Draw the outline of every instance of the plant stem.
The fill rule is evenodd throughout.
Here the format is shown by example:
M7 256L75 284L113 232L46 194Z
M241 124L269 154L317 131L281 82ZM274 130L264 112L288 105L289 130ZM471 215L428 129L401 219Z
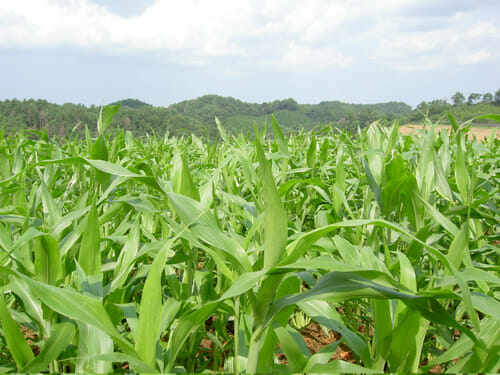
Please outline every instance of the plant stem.
M252 374L257 373L257 369L259 353L260 349L260 345L263 329L262 331L262 326L258 326L252 335L250 342L249 352L248 354L247 373Z
M235 302L235 307L234 330L234 334L233 338L234 342L234 355L233 370L235 374L239 374L239 362L238 364L239 358L239 318L240 302L240 298L241 297L237 296Z

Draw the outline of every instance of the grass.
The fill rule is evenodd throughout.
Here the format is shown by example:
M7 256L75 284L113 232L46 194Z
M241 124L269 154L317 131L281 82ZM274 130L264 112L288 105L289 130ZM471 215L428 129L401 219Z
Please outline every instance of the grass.
M435 133L432 126L419 134L401 135L396 125L386 128L376 123L354 134L328 129L318 134L298 131L285 138L276 120L272 121L274 140L265 140L265 132L256 129L254 139L241 135L233 139L218 123L221 140L210 144L195 136L135 139L130 132L116 131L113 135L107 130L118 107L106 107L100 115L97 137L50 139L44 131L0 135L0 288L0 370L4 372L220 372L426 372L435 366L450 372L499 372L500 321L499 232L500 213L499 140L490 137L480 143L467 139L467 130L451 118L452 132ZM310 321L341 334L341 342L352 354L353 361L331 360L338 342L312 354L299 331ZM29 343L22 331L27 329L36 335Z

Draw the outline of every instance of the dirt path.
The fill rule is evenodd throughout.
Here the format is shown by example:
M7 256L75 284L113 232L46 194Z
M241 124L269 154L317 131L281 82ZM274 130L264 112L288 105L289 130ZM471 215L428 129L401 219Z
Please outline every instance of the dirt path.
M469 139L473 138L473 135L475 135L478 141L482 141L492 133L496 129L497 133L495 138L500 139L500 128L494 127L472 127L469 135ZM405 135L412 133L415 133L423 128L423 125L416 125L410 124L412 125L405 125L400 127L400 132ZM444 125L437 125L435 128L436 132L439 132L442 128L450 130L450 126Z

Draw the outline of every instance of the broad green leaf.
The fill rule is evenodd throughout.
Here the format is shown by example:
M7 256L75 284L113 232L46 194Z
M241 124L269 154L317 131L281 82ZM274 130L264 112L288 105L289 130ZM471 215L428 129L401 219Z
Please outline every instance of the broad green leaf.
M266 274L266 270L260 270L262 271L248 272L244 273L238 277L235 281L224 294L220 297L219 301L220 301L241 295L245 293L254 287L262 277Z
M336 373L340 374L345 373L361 374L368 373L381 373L378 371L374 370L354 364L349 362L338 360L334 360L326 364L317 364L311 361L311 363L306 366L304 370L305 373Z
M407 307L402 315L404 316L399 319L397 326L395 326L392 336L391 349L389 356L389 362L391 370L396 372L413 373L418 372L418 368L425 337L430 322L425 320L420 313Z
M455 165L454 173L458 189L462 197L462 201L466 204L468 204L470 199L469 195L470 191L469 192L471 182L470 181L470 176L466 166L465 155L466 150L464 142L464 137L462 133L458 133L457 138L457 147Z
M92 205L87 216L85 228L83 234L79 252L78 261L86 275L91 276L96 275L100 273L101 263L100 238L100 230L98 222L97 211L95 205Z
M450 112L447 112L447 116L452 126L454 133L458 132L459 128L459 124Z
M137 218L134 223L131 227L129 232L125 243L118 256L116 266L114 269L114 277L113 284L122 286L124 282L130 267L133 263L138 253L140 241L140 226L139 221ZM120 281L114 281L118 279Z
M35 164L38 165L61 164L85 164L90 165L100 171L116 176L124 177L139 181L149 186L162 193L165 193L165 189L159 184L158 180L151 176L147 176L134 173L120 165L112 163L107 161L99 160L86 159L82 157L69 157L71 158L41 161Z
M264 238L264 268L268 269L278 264L280 261L286 245L287 240L288 220L286 212L277 190L272 172L270 163L266 158L260 142L256 138L256 149L261 171L265 211Z
M403 234L415 242L427 248L432 255L434 257L443 263L446 267L453 275L462 292L465 306L468 313L476 329L479 329L479 320L472 303L470 291L462 276L454 266L450 262L448 258L437 249L422 241L398 225L382 220L353 220L332 224L303 234L287 246L287 256L282 262L282 264L288 264L300 258L306 250L318 240L325 235L336 229L348 227L355 227L365 225L374 225L389 228Z
M134 341L137 334L137 325L138 321L136 309L136 304L134 303L127 303L125 304L117 304L116 306L120 308L123 312L124 317L127 321L128 326L131 332L134 339Z
M365 172L368 178L370 188L374 194L376 202L377 202L380 208L383 208L382 198L381 191L380 187L375 178L366 159L363 157L362 159Z
M301 373L306 365L310 352L308 357L301 349L295 340L304 340L297 331L293 330L289 327L284 328L279 325L273 327L284 353L285 353L289 366L289 371L293 373Z
M22 303L27 314L31 317L41 330L41 334L48 336L49 334L47 326L48 322L44 320L42 305L40 301L34 293L33 294L28 285L20 278L16 278L12 277L10 281L10 285L12 289L13 293L15 293L17 297L21 299Z
M19 371L25 367L27 363L34 359L34 355L30 347L26 341L20 329L17 324L13 319L5 303L3 292L0 296L0 323L7 345Z
M428 212L436 222L444 228L453 235L457 237L459 230L456 225L432 205L424 200L420 195L416 195L426 207Z
M114 363L128 363L136 372L145 373L157 373L156 368L153 368L144 362L140 360L135 357L125 354L121 353L109 353L107 354L101 354L89 359L101 361L106 361Z
M349 265L355 266L359 266L360 260L359 250L354 247L350 242L343 238L339 236L335 236L333 239L334 243L342 258L343 262Z
M222 126L222 125L217 117L215 117L215 121L217 126L217 128L223 140L226 144L230 142L229 141L228 135L226 131Z
M48 190L47 186L43 182L40 188L42 202L45 215L45 220L50 228L60 221L61 217L60 210L56 201L51 195Z
M272 114L272 122L273 134L276 141L278 145L280 151L284 153L285 155L289 156L288 143L275 117Z
M476 117L476 119L486 119L493 120L499 122L500 122L500 115L496 114L491 114L487 115Z
M450 245L447 256L450 262L455 268L459 269L468 250L468 238L467 240L468 232L468 227L469 226L465 225L459 232L453 240Z
M38 281L53 285L56 285L62 275L62 268L59 249L58 242L49 235L45 235L37 238L34 241L34 247L35 260L34 264L35 276Z
M478 310L485 314L492 316L500 322L500 302L493 298L476 292L472 294L472 301L477 310Z
M358 333L353 331L346 327L340 315L328 302L317 300L310 300L312 301L297 302L298 307L318 323L341 334L343 339L352 351L357 355L358 355L365 365L369 367L371 366L372 360L367 342L362 339Z
M392 340L393 330L390 301L386 299L372 299L370 302L374 323L374 349L375 353L373 367L379 371L383 371L387 356L389 352Z
M316 142L315 138L312 137L310 143L307 153L307 166L310 168L314 168L316 164L316 156L317 152L316 147Z
M168 252L170 248L170 244L166 244L156 257L152 264L147 278L142 293L135 346L135 350L139 355L142 361L146 363L151 367L155 367L156 349L160 337L160 333L162 304L162 292L161 277L167 258Z
M213 215L209 210L205 208L198 202L190 198L183 195L172 193L167 193L170 202L185 225L205 242L224 251L227 255L236 260L235 265L241 271L245 270L250 271L251 266L247 255L239 243L225 234L221 232Z
M216 311L221 302L211 302L192 312L188 315L181 319L173 330L168 344L168 348L167 352L168 356L168 362L165 369L165 372L170 372L174 366L177 356L184 343L208 317Z
M58 313L81 322L97 327L111 336L124 353L134 356L137 356L131 344L122 337L118 332L109 317L101 302L97 299L77 292L70 288L59 288L38 282L28 277L16 273L4 267L0 267L0 271L12 274L23 279L29 286L33 293L37 295L40 300L50 308Z
M49 364L56 360L59 356L67 347L69 345L75 334L75 328L72 323L66 322L68 323L61 323L54 325L51 329L50 335L44 344L40 353L23 368L20 371L24 373L38 373L47 370Z
M178 151L174 157L173 162L173 184L174 192L178 194L182 194L191 198L195 200L200 201L200 197L198 189L193 182L193 180L185 156Z
M114 116L118 111L120 107L120 103L119 105L101 107L101 109L97 124L98 133L103 134L107 128L108 128L112 121Z

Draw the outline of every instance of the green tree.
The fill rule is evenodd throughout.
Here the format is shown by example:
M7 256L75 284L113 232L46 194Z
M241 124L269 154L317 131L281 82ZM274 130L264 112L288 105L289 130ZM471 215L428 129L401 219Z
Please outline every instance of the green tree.
M453 105L459 105L464 104L465 100L465 97L463 93L457 91L451 98L453 102Z
M471 93L469 96L467 101L469 105L473 105L478 103L482 96L480 93Z
M491 93L485 93L484 95L483 93L482 99L482 103L489 103L493 102L493 94Z
M496 105L500 105L500 89L496 91L494 96L493 103Z

